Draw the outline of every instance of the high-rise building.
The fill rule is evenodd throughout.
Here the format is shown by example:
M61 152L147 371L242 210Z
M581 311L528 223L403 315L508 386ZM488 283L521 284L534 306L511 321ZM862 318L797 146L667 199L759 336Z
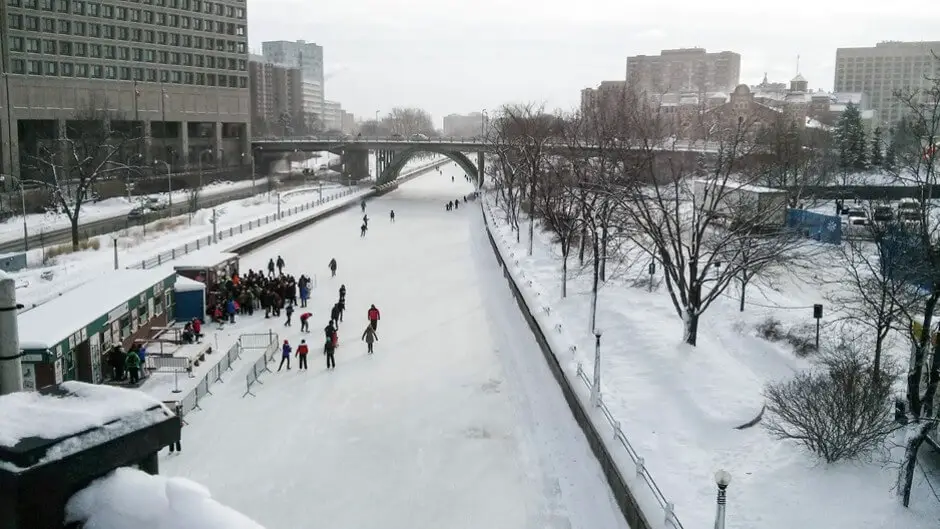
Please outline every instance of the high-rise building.
M626 79L634 89L651 94L684 91L704 92L731 91L739 84L741 55L728 51L708 53L702 48L683 48L685 49L662 50L659 56L640 55L627 58Z
M268 41L262 43L262 53L267 61L302 69L303 79L318 82L323 86L324 80L324 71L323 48L315 43L309 43L303 40L296 41Z
M596 88L586 88L581 91L581 111L584 116L591 116L597 113L610 113L613 115L618 111L623 109L619 108L623 103L627 84L625 81L604 81Z
M446 137L476 137L482 134L484 125L483 121L484 117L482 113L478 112L474 112L466 115L456 114L447 115L443 119L443 132Z
M112 129L122 128L142 136L142 154L148 164L157 159L180 167L194 162L228 164L244 163L250 148L247 29L246 0L178 0L136 3L120 0L6 0L0 3L0 65L5 75L0 84L0 172L19 174L22 157L34 153L41 141L53 141L80 125L83 113L108 111Z
M266 135L287 136L306 133L307 124L305 120L302 77L299 69L253 59L249 64L252 129L256 135Z
M342 131L347 134L352 134L357 128L354 114L343 110L341 114L342 122Z
M342 114L343 110L340 102L334 101L325 101L323 109L324 109L322 119L325 130L342 130L343 124Z
M940 42L904 42L891 41L878 43L873 47L837 48L836 53L836 66L834 82L834 91L839 92L867 93L872 108L876 110L883 123L890 125L896 123L905 113L904 105L894 96L897 90L923 87L928 83L927 79L940 76L940 62L935 58L934 53L940 53Z
M302 90L303 110L308 121L312 123L318 122L322 129L322 124L324 109L324 101L325 101L323 85L316 81L306 79L302 81Z

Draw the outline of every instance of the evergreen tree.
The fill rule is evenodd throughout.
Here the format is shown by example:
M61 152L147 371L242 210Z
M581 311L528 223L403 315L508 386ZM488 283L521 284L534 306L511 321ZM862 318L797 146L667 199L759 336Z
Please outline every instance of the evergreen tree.
M886 147L884 160L882 166L886 169L892 171L896 169L896 162L897 164L896 155L897 151L896 132L894 128L888 129L891 137Z
M881 127L876 127L873 132L871 143L871 151L869 160L871 167L881 167L883 164L883 135Z
M840 168L845 172L861 171L868 168L868 154L869 148L860 112L855 104L849 103L840 117L835 129L835 135L840 155Z

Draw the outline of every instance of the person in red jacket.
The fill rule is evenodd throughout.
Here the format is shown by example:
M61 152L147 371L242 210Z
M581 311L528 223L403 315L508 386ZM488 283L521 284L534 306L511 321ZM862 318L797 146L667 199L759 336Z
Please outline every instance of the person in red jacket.
M305 340L301 340L301 342L297 349L295 354L298 358L298 370L307 370L307 356L309 352L308 346L306 345Z
M380 318L380 313L373 303L369 308L367 315L369 321L372 327L373 331L377 331L377 323Z

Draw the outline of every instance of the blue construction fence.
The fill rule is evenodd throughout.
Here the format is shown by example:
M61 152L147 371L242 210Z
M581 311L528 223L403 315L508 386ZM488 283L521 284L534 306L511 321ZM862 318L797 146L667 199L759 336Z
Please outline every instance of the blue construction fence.
M798 231L807 237L817 241L829 244L842 244L842 224L840 216L826 215L801 209L789 208L786 214L786 227Z

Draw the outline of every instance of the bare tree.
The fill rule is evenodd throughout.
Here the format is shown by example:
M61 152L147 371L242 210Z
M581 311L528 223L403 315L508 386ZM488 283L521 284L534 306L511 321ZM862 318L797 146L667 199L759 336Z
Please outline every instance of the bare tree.
M716 109L703 118L702 137L714 152L711 160L691 159L689 154L681 152L670 135L669 116L657 105L637 99L626 116L633 136L622 151L624 172L630 177L623 180L630 185L630 194L614 194L635 227L633 241L660 261L666 286L676 312L684 322L684 341L692 346L696 344L700 317L719 296L737 279L745 276L755 263L771 259L771 255L759 256L754 252L780 253L787 245L771 244L755 246L743 240L754 236L753 229L783 227L786 204L785 200L764 201L748 187L758 180L745 172L746 158L756 152L755 134L760 133L758 116L732 109ZM754 202L756 207L741 207L744 203Z
M714 251L717 256L725 256L726 262L715 261L716 268L720 269L722 265L726 264L736 271L735 281L740 288L739 295L739 311L744 312L746 304L747 288L757 277L771 277L785 269L793 269L810 256L809 251L797 252L808 249L799 235L785 229L781 226L776 229L760 229L751 222L762 222L763 212L746 213L740 210L735 215L739 225L731 227L736 235L726 238L708 238L706 246L715 246Z
M142 164L138 163L137 145L140 139L126 131L112 129L112 122L124 121L122 116L105 110L109 105L98 105L91 100L86 107L76 113L71 120L65 122L64 135L56 134L40 142L35 153L27 155L25 165L30 177L24 181L38 185L50 192L57 207L65 213L71 223L71 240L73 251L79 248L79 225L83 204L90 198L95 184L101 180L117 177L128 171L138 173Z
M396 107L391 110L381 121L382 128L388 131L392 134L400 134L406 137L416 134L426 134L434 132L433 120L431 116L427 111L418 108Z
M940 180L938 170L939 155L936 145L940 137L940 77L928 79L923 88L899 91L894 95L906 112L905 140L895 146L891 171L897 179L919 188L920 194L917 200L919 220L905 224L897 236L905 239L915 254L907 263L908 268L920 281L924 294L914 301L906 299L899 301L912 350L911 363L907 377L907 410L910 430L906 438L904 462L901 467L898 491L904 506L909 506L918 450L937 425L937 410L935 406L940 375L940 362L932 361L933 353L932 335L936 327L934 320L940 297L940 217L936 198L932 195Z
M789 207L796 208L803 202L803 189L809 186L823 185L830 179L833 162L826 134L814 129L799 126L788 113L780 113L769 129L762 132L757 138L761 147L760 160L755 169L759 175L758 182L769 187L788 190Z
M565 159L555 158L548 166L540 186L535 208L535 212L542 221L544 227L554 236L554 240L559 246L562 259L561 287L562 297L567 297L568 264L572 245L579 232L580 219L579 198L575 193L574 177L570 165Z
M520 198L523 175L522 162L502 127L494 127L489 131L486 141L492 152L496 162L496 167L492 163L487 166L488 180L494 183L497 205L501 204L506 216L506 222L516 234L516 242L520 241L519 211L521 202Z
M862 457L879 447L897 427L890 412L891 386L895 378L892 371L876 379L866 353L852 343L841 343L823 357L821 368L799 373L791 380L768 385L764 392L769 413L763 424L771 435L779 439L794 440L821 457L828 463Z

